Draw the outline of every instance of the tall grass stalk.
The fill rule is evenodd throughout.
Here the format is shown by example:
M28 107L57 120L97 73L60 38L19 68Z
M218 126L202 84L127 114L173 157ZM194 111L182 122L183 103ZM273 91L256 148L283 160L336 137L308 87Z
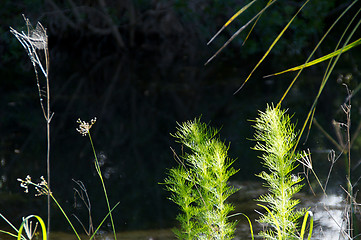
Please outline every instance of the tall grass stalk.
M180 207L181 212L177 218L181 225L180 229L174 231L179 239L185 239L189 240L198 239L219 239L221 240L232 239L235 229L235 223L228 220L228 214L234 209L232 205L226 202L227 198L237 190L228 185L228 179L237 172L231 166L234 161L229 159L227 156L228 147L216 137L218 130L209 127L198 119L192 121L186 122L180 125L177 132L173 136L188 150L178 159L179 163L178 167L170 169L168 173L168 178L165 179L166 189L172 193L170 199Z
M10 31L19 41L27 52L30 59L34 68L39 96L40 104L46 123L47 152L46 156L47 168L47 183L50 191L50 124L52 117L50 106L50 94L49 71L49 59L48 38L46 28L45 29L39 21L35 29L34 29L31 24L28 18L23 15L27 28L27 33L22 32L20 33L11 27L10 26ZM46 95L42 94L42 91L37 68L40 68L41 72L42 72L45 79L46 89ZM49 236L50 230L50 200L51 196L49 194L47 197L47 233ZM41 59L38 54L38 50L43 50L45 61L45 69ZM44 96L46 99L46 105L44 108L43 100Z
M90 130L90 129L96 121L96 117L88 123L79 119L78 118L79 128L76 130L84 136L88 135L91 145L94 156L95 162L94 160L95 168L96 170L101 182L104 193L109 215L110 217L114 238L116 240L116 233L115 226L113 221L112 212L110 205L106 188L104 180L102 174L100 166L98 159L93 142L91 137Z
M260 197L256 200L267 204L267 206L260 205L268 211L258 221L261 223L268 224L270 228L266 231L262 231L258 234L266 239L276 239L276 235L279 240L287 240L300 238L296 235L298 226L298 220L305 212L305 210L295 210L300 201L293 198L294 194L300 191L303 185L301 184L302 178L291 173L297 166L297 161L302 155L292 152L298 136L295 132L295 126L291 123L290 118L286 113L278 108L267 106L266 112L259 112L259 118L256 119L254 127L256 130L254 137L257 142L254 149L264 153L259 157L263 160L263 164L267 170L256 175L266 181L265 186L270 192Z

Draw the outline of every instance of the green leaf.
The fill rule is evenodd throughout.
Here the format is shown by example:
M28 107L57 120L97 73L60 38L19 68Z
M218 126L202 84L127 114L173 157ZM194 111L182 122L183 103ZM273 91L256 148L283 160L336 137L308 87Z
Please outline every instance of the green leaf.
M316 59L312 61L286 70L276 73L265 76L266 77L268 77L282 74L288 72L295 71L312 66L325 61L329 59L339 55L348 51L357 46L361 44L361 38L359 38L359 39L347 45L342 48L335 51L322 57Z

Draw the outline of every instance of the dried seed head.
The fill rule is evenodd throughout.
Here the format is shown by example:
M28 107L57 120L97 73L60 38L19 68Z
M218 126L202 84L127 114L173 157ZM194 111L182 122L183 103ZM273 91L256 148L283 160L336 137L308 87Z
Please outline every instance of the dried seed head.
M46 29L42 26L40 22L38 22L36 28L31 30L30 31L29 36L29 40L31 40L34 47L38 49L45 49L47 44L47 40Z

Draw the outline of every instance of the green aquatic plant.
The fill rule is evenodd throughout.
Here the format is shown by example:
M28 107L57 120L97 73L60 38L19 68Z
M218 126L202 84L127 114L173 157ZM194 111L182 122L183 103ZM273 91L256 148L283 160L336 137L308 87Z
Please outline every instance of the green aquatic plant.
M227 198L237 190L228 185L229 178L237 172L231 166L234 161L227 157L228 147L216 137L218 130L212 128L205 124L200 122L200 118L193 121L189 121L179 125L178 131L173 135L182 146L186 147L186 151L178 160L179 166L168 170L168 178L165 179L166 189L172 193L170 199L178 205L181 211L177 218L181 226L175 233L179 239L219 239L223 240L228 239L232 239L235 229L235 222L230 222L228 214L235 208L230 204L226 202Z
M258 221L261 223L267 224L270 228L259 233L264 239L298 239L297 232L299 218L305 213L305 209L295 210L300 201L293 198L294 194L300 191L303 185L301 184L302 178L291 173L297 166L297 160L301 158L300 154L294 151L298 136L295 132L295 125L291 123L289 115L286 114L284 110L268 106L265 112L260 112L260 116L255 121L254 129L256 129L255 138L257 142L253 149L264 152L261 156L262 162L268 171L264 171L256 175L266 181L265 187L270 191L256 200L267 204L267 206L259 205L267 210L267 214L262 215Z

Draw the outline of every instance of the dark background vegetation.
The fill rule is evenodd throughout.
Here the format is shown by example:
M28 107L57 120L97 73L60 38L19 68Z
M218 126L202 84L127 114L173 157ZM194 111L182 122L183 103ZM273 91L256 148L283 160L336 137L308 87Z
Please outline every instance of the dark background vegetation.
M301 5L301 1L279 1L264 14L254 29L250 38L242 48L242 43L248 31L240 35L216 58L205 67L204 62L239 28L264 6L265 1L260 1L237 19L209 46L205 44L231 16L249 1L235 0L198 0L194 1L174 0L100 0L96 1L78 0L26 0L2 0L0 11L0 156L0 212L16 223L25 215L37 213L45 217L46 197L38 198L22 192L16 179L31 175L35 180L46 173L46 152L45 123L39 104L39 99L32 65L20 43L9 33L9 26L19 30L26 30L21 14L25 14L35 26L38 20L47 28L49 38L50 60L51 108L54 114L51 124L51 169L53 193L69 214L74 213L87 223L85 207L74 208L74 180L81 180L87 188L91 200L95 223L105 215L106 207L99 180L96 175L89 140L75 132L77 118L87 121L96 116L98 120L92 129L92 135L101 163L112 205L119 201L121 205L114 211L117 230L170 227L174 225L175 207L169 200L162 184L166 170L176 164L170 147L180 149L169 134L176 131L177 123L202 116L202 120L221 130L220 138L230 145L229 156L236 160L235 167L241 169L232 181L255 180L254 174L260 172L262 167L255 153L250 150L253 130L249 121L257 116L257 111L265 109L266 103L277 102L295 75L287 74L263 80L262 76L301 64L308 56L327 28L350 1L313 0L295 21L268 58L255 73L242 91L233 95L271 43ZM316 118L333 137L332 120L345 121L340 107L346 96L346 89L339 83L346 80L350 89L356 89L360 81L360 51L357 47L353 52L344 54L338 68L330 79L317 109ZM325 63L305 71L283 104L301 127L320 84ZM314 165L321 174L326 174L330 165L327 161L328 150L335 147L313 126L308 142L302 148L310 147L321 160ZM347 16L315 54L319 57L332 51L347 22ZM353 146L353 175L357 181L360 172L360 137ZM53 207L53 228L65 230L65 223L58 210ZM360 118L360 97L353 97L353 117L355 129ZM334 183L342 183L346 177L341 159L335 171ZM352 79L342 78L351 73Z

